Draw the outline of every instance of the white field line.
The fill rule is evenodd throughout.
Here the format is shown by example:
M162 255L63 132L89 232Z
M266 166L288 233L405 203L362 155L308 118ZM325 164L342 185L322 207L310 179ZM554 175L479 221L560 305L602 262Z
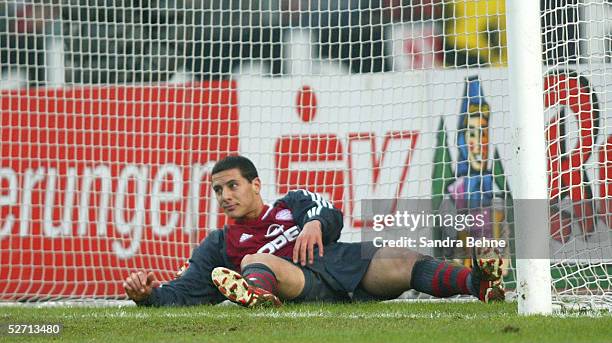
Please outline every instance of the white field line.
M129 300L111 300L89 299L84 299L82 300L65 300L38 302L22 302L0 301L0 308L5 307L17 307L48 308L62 307L75 308L82 307L105 308L135 307L136 306L134 302ZM464 297L442 298L425 297L421 298L402 298L384 301L382 303L403 303L424 302L428 303L445 302L451 303L464 302L478 302L477 298L465 296ZM236 306L235 304L229 301L225 301L215 306Z
M243 309L232 313L201 312L175 313L162 313L130 312L122 311L111 313L65 314L63 317L67 319L102 318L133 318L137 319L160 318L178 319L182 318L195 319L199 318L206 319L236 319L240 320L246 317L253 318L298 319L308 318L351 319L449 319L466 320L489 319L492 315L489 313L473 314L463 314L435 311L428 313L407 313L391 310L385 311L354 313L340 313L328 311L285 311L263 310L264 311ZM577 318L594 317L608 317L611 315L604 312L590 312L588 313L581 313L553 314L552 317L563 318L573 317ZM501 314L502 317L514 317L517 315L511 314Z
M245 317L256 318L274 318L285 319L318 318L363 319L428 319L443 318L466 319L475 319L480 317L484 318L490 316L485 314L481 315L470 315L440 312L422 313L406 313L389 311L381 312L368 312L356 314L344 313L338 313L327 311L274 311L266 310L262 311L245 309L230 313L201 312L197 313L192 312L184 313L162 313L130 312L121 311L114 313L105 313L67 314L63 317L67 319L102 318L134 318L138 319L159 318L167 318L174 319L181 318L224 319L244 319Z

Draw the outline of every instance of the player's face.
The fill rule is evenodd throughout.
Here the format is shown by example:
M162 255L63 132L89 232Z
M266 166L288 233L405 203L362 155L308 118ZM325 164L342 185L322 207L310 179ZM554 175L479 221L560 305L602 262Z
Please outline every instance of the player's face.
M259 194L261 185L258 177L250 182L242 176L239 169L230 169L212 175L212 186L218 202L226 215L233 219L257 219L262 209L263 203Z

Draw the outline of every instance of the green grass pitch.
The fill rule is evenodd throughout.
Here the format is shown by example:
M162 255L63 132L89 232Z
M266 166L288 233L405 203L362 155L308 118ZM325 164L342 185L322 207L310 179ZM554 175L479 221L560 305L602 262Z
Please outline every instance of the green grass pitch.
M84 307L0 307L0 324L4 324L0 342L111 342L287 342L415 342L419 343L464 342L612 342L612 315L608 312L596 315L538 316L517 316L515 303L509 303L488 305L472 302L394 302L384 303L287 305L279 309L264 309L250 310L235 306L201 306L188 308ZM6 327L8 323L32 324L57 323L64 325L59 335L42 336L30 335L6 335Z

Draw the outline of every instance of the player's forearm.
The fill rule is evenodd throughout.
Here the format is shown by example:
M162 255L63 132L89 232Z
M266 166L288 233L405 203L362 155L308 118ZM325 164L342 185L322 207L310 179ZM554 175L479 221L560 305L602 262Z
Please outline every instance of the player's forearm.
M163 287L155 288L150 296L142 301L136 303L138 306L149 307L178 306L191 306L203 304L211 304L216 303L213 299L205 294L189 294L171 287Z
M154 289L150 296L145 299L135 303L139 306L150 307L173 306L183 306L188 305L183 301L185 297L177 297L174 291L167 288L160 287Z
M214 304L222 301L221 296L212 283L210 273L215 266L224 266L218 253L222 248L221 243L223 238L218 231L210 234L208 238L200 245L195 249L189 261L189 267L183 272L181 276L164 284L160 287L154 288L152 294L144 301L137 304L141 306L187 306L203 304Z
M305 222L316 220L321 221L321 227L323 244L326 245L337 241L340 237L341 232L343 225L342 213L335 209L330 210L326 210L321 212L321 214L306 218Z
M159 300L155 293L155 288L152 293L146 298L142 300L138 301L134 300L137 306L145 307L160 306Z
M281 201L285 203L295 216L296 223L303 228L306 223L313 220L317 220L321 222L323 244L329 244L338 240L343 226L343 216L342 212L334 207L332 203L319 194L310 192L305 190L290 191Z

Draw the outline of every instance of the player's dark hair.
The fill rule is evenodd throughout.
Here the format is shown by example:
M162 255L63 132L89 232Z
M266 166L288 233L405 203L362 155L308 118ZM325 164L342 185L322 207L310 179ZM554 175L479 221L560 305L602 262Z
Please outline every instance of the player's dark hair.
M237 155L229 156L217 162L214 166L212 170L212 175L224 171L232 169L239 169L241 176L248 180L250 182L254 179L258 177L258 173L256 168L254 164L248 158Z

